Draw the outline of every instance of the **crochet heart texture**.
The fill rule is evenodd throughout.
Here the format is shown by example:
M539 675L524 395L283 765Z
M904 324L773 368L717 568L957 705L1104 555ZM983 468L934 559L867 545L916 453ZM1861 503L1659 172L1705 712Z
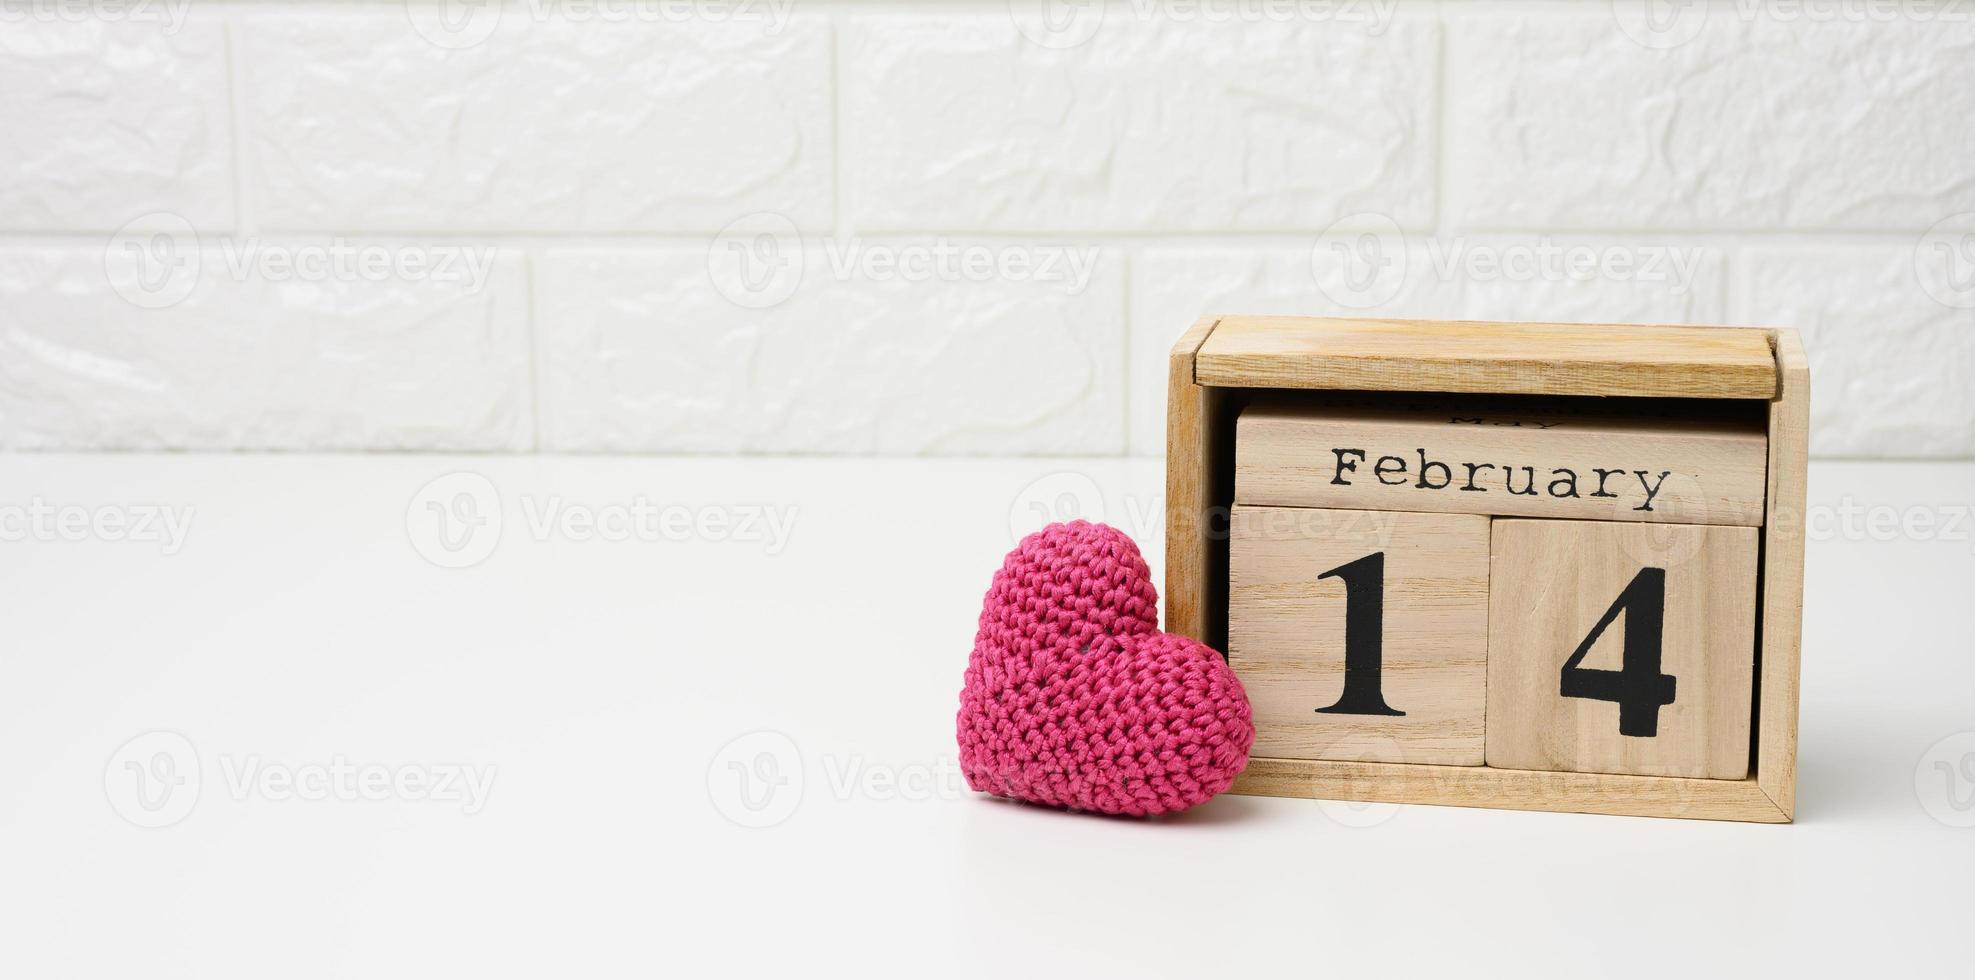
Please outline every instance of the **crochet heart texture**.
M974 790L1040 804L1119 815L1148 816L1185 810L1227 789L1245 766L1254 735L1250 706L1240 683L1219 653L1194 639L1157 630L1157 595L1146 563L1131 538L1110 526L1080 521L1053 524L1024 538L1006 558L987 592L966 674L957 722L961 769Z

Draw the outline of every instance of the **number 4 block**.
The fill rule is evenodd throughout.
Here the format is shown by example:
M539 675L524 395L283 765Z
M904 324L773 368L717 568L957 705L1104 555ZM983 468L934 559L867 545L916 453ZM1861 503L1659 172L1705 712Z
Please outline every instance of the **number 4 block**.
M1498 519L1493 524L1490 587L1486 762L1491 767L1741 779L1749 766L1757 571L1757 530L1746 527Z
M1490 528L1487 516L1235 505L1231 514L1229 656L1250 697L1257 731L1253 754L1261 757L1453 765L1482 765L1486 702Z

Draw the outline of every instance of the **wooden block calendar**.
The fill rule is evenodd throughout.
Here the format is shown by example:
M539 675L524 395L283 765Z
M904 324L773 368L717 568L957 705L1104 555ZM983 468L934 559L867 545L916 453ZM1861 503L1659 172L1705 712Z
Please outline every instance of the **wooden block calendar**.
M1225 650L1255 709L1257 740L1237 793L1781 822L1793 816L1808 370L1795 332L1771 329L1213 316L1201 319L1175 346L1170 363L1166 626Z

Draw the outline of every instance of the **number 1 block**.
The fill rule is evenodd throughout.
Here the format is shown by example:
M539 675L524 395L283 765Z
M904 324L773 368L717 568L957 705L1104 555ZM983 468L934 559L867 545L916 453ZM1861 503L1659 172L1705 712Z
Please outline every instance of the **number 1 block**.
M1757 571L1757 530L1747 527L1499 519L1493 524L1486 760L1491 767L1737 779L1746 777L1749 767Z
M1251 699L1257 733L1253 753L1257 757L1479 766L1484 756L1490 526L1486 516L1246 506L1236 504L1231 513L1229 656Z

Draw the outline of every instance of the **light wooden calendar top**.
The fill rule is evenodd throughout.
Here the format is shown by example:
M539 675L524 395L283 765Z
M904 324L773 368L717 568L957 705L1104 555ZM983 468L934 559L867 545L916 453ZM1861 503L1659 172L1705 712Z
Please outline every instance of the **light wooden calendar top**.
M1770 330L1671 325L1604 325L1256 316L1228 316L1219 318L1195 356L1196 383L1206 386L1471 392L1522 394L1774 399L1778 391L1776 359Z

